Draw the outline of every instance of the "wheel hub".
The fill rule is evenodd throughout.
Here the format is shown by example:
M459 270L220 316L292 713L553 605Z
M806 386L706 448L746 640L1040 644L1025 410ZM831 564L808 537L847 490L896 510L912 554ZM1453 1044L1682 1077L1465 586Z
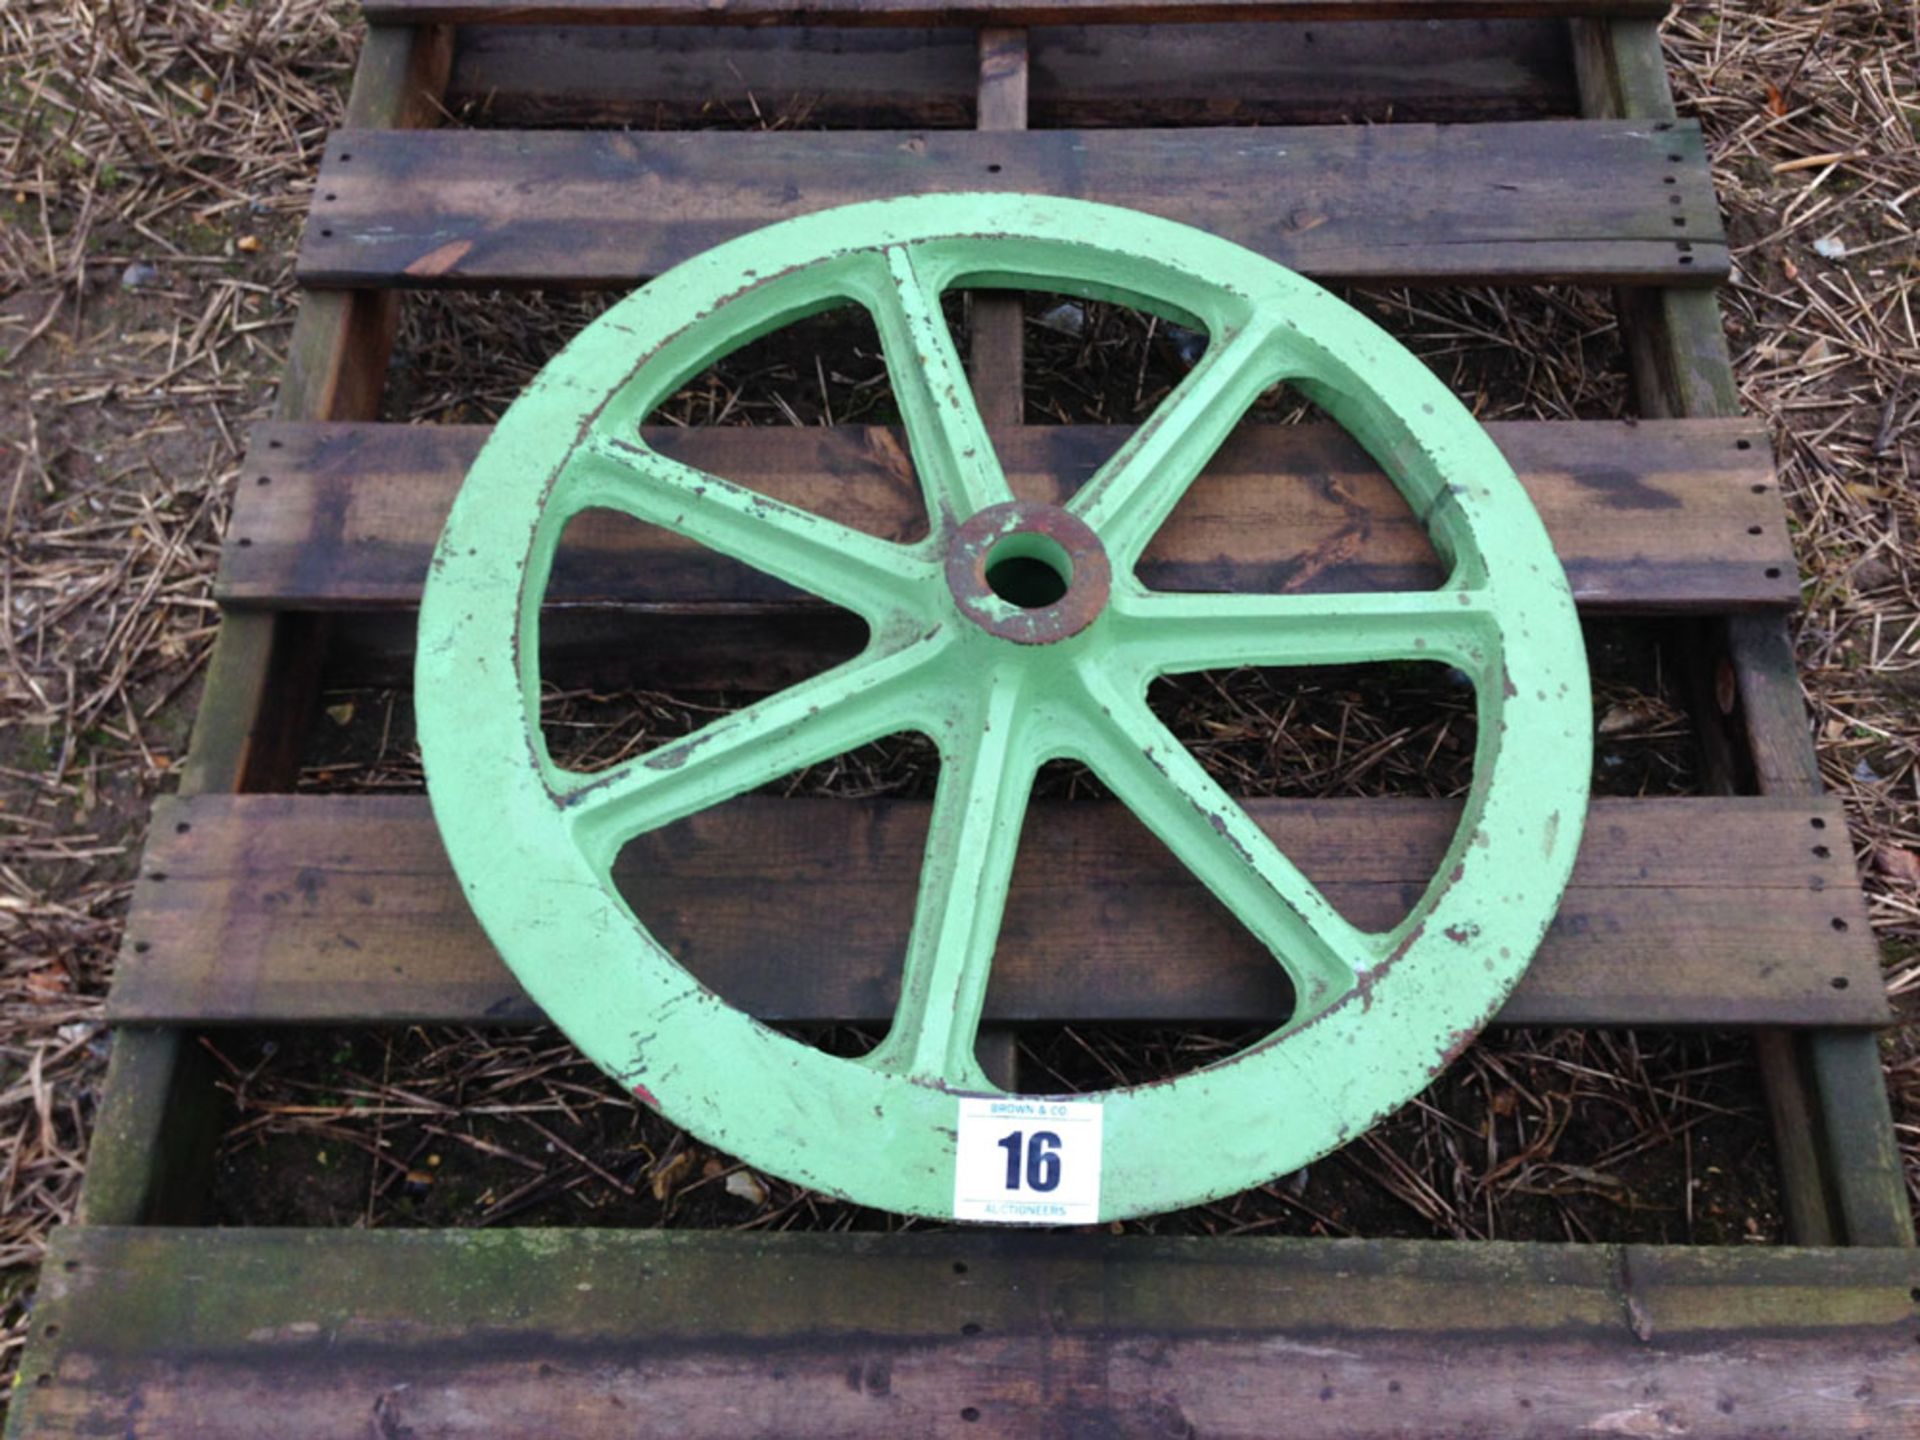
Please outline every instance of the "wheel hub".
M870 203L793 220L722 245L658 278L584 330L503 416L457 497L431 567L421 609L415 693L429 792L449 857L480 922L532 997L604 1070L700 1137L768 1171L864 1203L924 1215L1035 1221L1109 1219L1200 1203L1301 1167L1419 1092L1501 1006L1555 914L1583 828L1592 734L1584 649L1568 586L1544 530L1506 461L1445 387L1377 327L1302 278L1217 237L1135 212L1039 197L979 194ZM1298 1001L1268 1037L1229 1058L1167 1081L1072 1097L1002 1096L978 1065L975 1044L1028 796L1039 767L1062 757L1085 765L1275 958ZM658 943L612 882L623 844L803 768L904 729L931 737L942 762L893 1022L877 1049L857 1061L826 1055L723 1003ZM1246 666L1318 666L1424 660L1450 665L1474 685L1478 733L1473 782L1433 881L1404 920L1380 933L1353 926L1148 709L1146 689L1157 677ZM598 774L573 773L548 754L540 722L540 618L545 583L567 522L596 507L664 527L862 617L872 638L858 657ZM919 544L885 542L678 463L643 442L641 420L709 362L792 320L847 301L873 314L931 523ZM1352 594L1201 594L1152 591L1136 574L1146 544L1258 396L1284 381L1349 430L1399 488L1448 572L1436 591ZM971 285L1121 299L1207 335L1209 348L1154 415L1062 506L1021 503L1009 490L940 311L942 292Z
M1061 506L1015 501L989 506L955 529L947 551L946 580L961 614L988 633L1021 645L1043 645L1065 640L1085 630L1106 609L1112 578L1106 553L1097 535L1085 522Z

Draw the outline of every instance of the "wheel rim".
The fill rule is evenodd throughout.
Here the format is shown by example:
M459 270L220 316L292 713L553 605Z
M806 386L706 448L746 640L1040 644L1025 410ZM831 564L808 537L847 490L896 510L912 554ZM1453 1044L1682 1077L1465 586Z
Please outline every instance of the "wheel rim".
M1102 1218L1169 1210L1263 1182L1331 1150L1419 1091L1492 1016L1523 971L1558 906L1582 831L1592 742L1584 651L1564 573L1511 467L1445 387L1377 327L1302 278L1217 237L1127 210L1011 194L878 201L788 221L718 247L651 282L586 329L516 400L475 463L448 519L423 596L416 681L420 736L432 805L456 872L486 932L535 1000L598 1065L702 1139L796 1182L897 1212L951 1214L957 1096L995 1094L972 1051L1031 776L1054 756L1084 761L1273 953L1301 998L1289 1023L1231 1059L1173 1079L1079 1098L1103 1105ZM907 728L933 736L943 757L896 1018L881 1046L860 1061L831 1057L730 1008L669 956L614 890L609 871L621 843L810 764ZM1363 933L1342 918L1146 708L1150 679L1200 669L1436 660L1468 674L1478 697L1475 774L1458 831L1423 898L1392 931ZM599 775L565 772L548 758L539 718L539 608L554 550L569 518L603 506L673 530L861 615L872 639L856 658ZM1404 494L1450 574L1437 591L1278 596L1154 593L1133 576L1146 542L1257 396L1279 380L1292 384L1355 435ZM876 539L656 455L639 441L641 419L711 361L798 317L851 300L873 314L930 512L930 535L912 546ZM1207 330L1209 349L1159 410L1064 507L1023 504L1008 493L939 309L942 290L1003 285L1118 299Z

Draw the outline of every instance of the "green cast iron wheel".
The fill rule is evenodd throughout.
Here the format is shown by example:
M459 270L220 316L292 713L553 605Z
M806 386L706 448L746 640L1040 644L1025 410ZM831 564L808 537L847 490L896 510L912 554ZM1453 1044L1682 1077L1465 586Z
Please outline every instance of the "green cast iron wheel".
M1558 905L1582 833L1592 740L1583 644L1566 580L1530 502L1497 448L1440 383L1376 326L1301 277L1213 235L1131 211L1036 196L975 194L867 203L787 221L719 246L651 282L586 329L515 402L472 467L439 543L422 603L416 680L420 735L433 807L456 872L485 930L531 995L586 1054L642 1098L708 1142L794 1181L889 1210L943 1216L954 1206L956 1097L997 1094L975 1060L976 1030L1031 780L1048 758L1082 760L1270 950L1300 998L1285 1026L1227 1061L1164 1082L1074 1098L1103 1104L1100 1216L1124 1217L1189 1205L1271 1179L1328 1152L1422 1089L1496 1011L1526 966ZM609 876L625 841L860 744L911 728L933 737L943 758L895 1019L883 1043L861 1060L830 1057L729 1007L675 962L628 909ZM1392 660L1443 661L1477 688L1475 777L1452 845L1419 904L1390 932L1364 933L1343 919L1147 708L1148 681L1173 672ZM572 774L549 759L539 722L539 607L559 536L570 517L599 506L663 526L862 616L871 640L856 658L598 775ZM1450 573L1437 591L1319 595L1155 593L1133 573L1146 543L1257 395L1286 380L1354 434L1402 491ZM921 543L892 544L656 455L640 439L642 417L720 355L800 317L851 301L873 313L933 525ZM1119 300L1206 330L1209 348L1165 403L1064 508L1020 502L1008 491L939 308L945 289L1020 287Z

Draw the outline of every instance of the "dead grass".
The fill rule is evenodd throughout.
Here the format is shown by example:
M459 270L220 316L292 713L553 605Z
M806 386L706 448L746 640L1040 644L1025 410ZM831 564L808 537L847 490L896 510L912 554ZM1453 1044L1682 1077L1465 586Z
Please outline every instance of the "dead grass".
M204 0L31 0L0 7L0 485L6 489L0 584L5 660L0 670L0 1338L0 1371L10 1373L47 1228L72 1212L108 1042L99 1018L150 798L184 750L196 684L217 621L208 591L243 424L269 397L290 320L289 245L316 157L352 63L347 4L299 0L235 7Z
M1857 0L1818 6L1685 6L1668 28L1667 48L1683 110L1702 119L1734 248L1737 277L1723 299L1744 405L1770 423L1794 522L1804 601L1795 635L1825 785L1844 799L1893 998L1906 1023L1887 1037L1886 1052L1912 1197L1920 1207L1920 858L1920 511L1920 345L1913 308L1920 279L1920 99L1920 5Z
M0 8L0 484L6 485L0 729L0 1371L12 1364L46 1227L71 1213L106 1046L99 1020L147 800L178 759L214 620L207 589L243 424L264 407L290 321L289 252L321 139L336 116L355 47L347 1L27 0ZM1920 353L1913 322L1920 26L1913 1L1848 0L1823 6L1684 4L1667 31L1681 105L1706 123L1740 270L1725 300L1746 406L1772 423L1795 516L1808 604L1797 629L1825 780L1847 800L1897 1003L1920 1007L1919 581L1915 545ZM1759 1127L1741 1053L1705 1053L1674 1037L1517 1035L1482 1048L1455 1074L1478 1099L1415 1107L1342 1157L1413 1233L1506 1234L1541 1226L1591 1236L1645 1201L1672 1238L1740 1239L1746 1219L1713 1220L1713 1173L1752 1157L1694 1154L1700 1116L1730 1110L1736 1137ZM1606 304L1580 292L1446 292L1372 297L1388 325L1419 348L1481 415L1615 415L1625 409L1617 336ZM549 351L553 315L493 308L515 345L483 348L494 369L476 373L458 300L412 308L397 413L438 420L483 418L512 396ZM380 1041L425 1086L480 1078L482 1090L440 1090L410 1123L431 1124L450 1094L541 1092L540 1106L607 1106L556 1080L570 1060L554 1039L409 1035ZM228 1055L244 1119L233 1154L262 1144L275 1127L335 1126L370 1167L367 1216L415 1184L380 1144L395 1071L362 1070L376 1114L288 1118L301 1093L279 1067ZM1131 419L1150 394L1102 316L1079 337L1035 335L1039 364L1105 378L1065 406L1074 418ZM651 1195L660 1170L617 1171L605 1155L560 1159L536 1105L511 1140L566 1197ZM1210 1214L1201 1229L1357 1229L1323 1207L1321 1166L1308 1184L1269 1187L1274 1208ZM1890 1040L1888 1060L1910 1180L1920 1199L1920 1046L1911 1027ZM666 1142L646 1164L677 1168L666 1195L727 1194L727 1175ZM1686 1180L1685 1193L1660 1195L1624 1176L1643 1152ZM804 1200L776 1189L747 1220L822 1223ZM1102 1037L1077 1036L1081 1064L1118 1064ZM1746 1196L1758 1236L1778 1233L1763 1196ZM1065 1074L1065 1052L1035 1050L1031 1063ZM558 318L577 325L599 302L576 299ZM1204 1035L1137 1042L1173 1048L1217 1043ZM772 406L781 376L752 393Z

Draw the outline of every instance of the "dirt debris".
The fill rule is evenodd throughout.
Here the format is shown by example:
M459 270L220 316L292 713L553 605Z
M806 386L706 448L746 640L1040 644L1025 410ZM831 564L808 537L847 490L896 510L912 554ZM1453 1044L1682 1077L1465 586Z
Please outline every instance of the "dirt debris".
M245 425L270 399L292 317L291 250L322 136L337 117L355 49L347 5L311 0L234 7L205 0L32 0L0 7L0 481L6 505L0 583L0 1123L0 1374L11 1376L48 1227L72 1214L109 1045L100 1017L150 802L184 754L200 676L217 622L210 586Z

